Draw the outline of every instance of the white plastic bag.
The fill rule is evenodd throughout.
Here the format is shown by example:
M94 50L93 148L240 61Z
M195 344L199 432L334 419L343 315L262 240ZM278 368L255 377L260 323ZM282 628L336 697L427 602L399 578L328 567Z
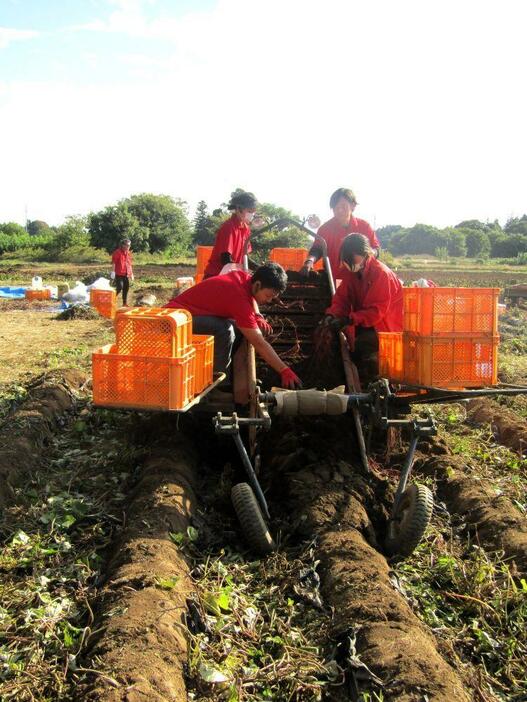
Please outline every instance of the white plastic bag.
M107 278L103 277L99 277L101 278L96 279L92 284L87 286L87 289L109 290L111 289L110 282Z
M80 281L76 281L75 287L68 292L64 294L62 299L68 302L72 302L89 303L89 293L87 287Z

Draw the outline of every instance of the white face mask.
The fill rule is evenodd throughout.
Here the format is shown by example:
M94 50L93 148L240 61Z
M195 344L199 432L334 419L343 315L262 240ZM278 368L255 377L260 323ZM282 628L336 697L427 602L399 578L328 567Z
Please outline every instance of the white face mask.
M360 271L362 267L362 263L357 263L359 264L354 264L349 266L350 270L355 273Z
M244 218L245 222L249 224L250 223L253 221L255 214L256 213L246 212L244 216Z

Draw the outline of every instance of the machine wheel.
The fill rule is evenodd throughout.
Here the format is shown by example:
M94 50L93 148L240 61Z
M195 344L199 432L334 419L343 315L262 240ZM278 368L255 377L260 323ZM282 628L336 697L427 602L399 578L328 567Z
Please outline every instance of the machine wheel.
M234 485L231 491L231 497L235 511L244 533L245 538L253 549L262 554L266 554L272 552L275 548L275 544L270 533L262 514L256 498L250 485L246 483L239 483Z
M397 555L405 557L411 554L423 537L431 517L433 509L433 497L431 491L424 485L411 484L402 495L396 513L389 523L385 545L388 553L393 556Z

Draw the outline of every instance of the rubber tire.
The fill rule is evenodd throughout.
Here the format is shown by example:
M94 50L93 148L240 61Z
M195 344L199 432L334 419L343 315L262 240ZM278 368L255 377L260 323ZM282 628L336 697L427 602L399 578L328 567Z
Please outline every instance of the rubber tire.
M244 534L245 538L252 549L261 554L268 554L275 550L276 547L268 528L251 486L246 483L239 483L234 485L231 491L231 497L233 505Z
M433 509L433 497L431 491L424 485L411 484L403 493L394 519L389 522L385 546L389 555L406 557L412 553L423 537L432 515Z

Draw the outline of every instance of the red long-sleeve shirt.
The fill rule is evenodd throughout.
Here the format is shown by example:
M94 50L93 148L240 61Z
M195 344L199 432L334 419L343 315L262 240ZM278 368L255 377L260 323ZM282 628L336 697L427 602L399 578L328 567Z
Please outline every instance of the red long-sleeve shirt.
M369 257L363 269L358 273L352 273L344 269L342 281L333 298L331 305L325 312L338 317L348 317L355 326L372 327L381 332L403 331L403 295L402 284L393 271L384 264L373 257Z
M328 252L328 257L331 265L332 273L334 280L344 278L344 269L340 263L339 257L341 245L344 238L350 234L355 233L362 234L367 237L372 248L379 248L380 244L373 229L367 221L352 216L347 226L343 227L334 217L322 225L318 230L317 235L321 237L326 241ZM317 248L317 242L315 239L312 250Z
M124 276L131 277L133 272L132 269L132 253L128 250L124 250L121 248L117 248L112 255L112 262L114 266L115 274L118 276Z
M232 258L232 263L243 263L243 259L245 244L250 237L251 231L248 225L240 219L238 215L235 213L221 225L217 232L213 250L208 264L204 273L206 277L218 275L223 267L221 260L221 253L230 253ZM249 241L247 253L251 252L252 248Z

